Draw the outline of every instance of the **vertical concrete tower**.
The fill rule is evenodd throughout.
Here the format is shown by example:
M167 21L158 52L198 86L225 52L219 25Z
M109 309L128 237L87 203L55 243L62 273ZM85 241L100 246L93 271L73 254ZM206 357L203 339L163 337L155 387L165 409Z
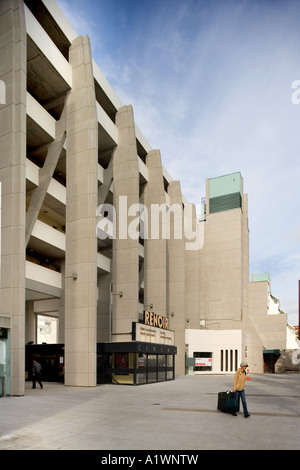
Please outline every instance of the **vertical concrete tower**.
M3 96L4 100L0 107L0 180L2 184L2 252L1 275L1 315L9 315L11 330L11 395L23 395L25 382L25 362L24 358L25 338L25 241L26 171L26 73L27 41L23 1L3 0L0 4L0 36L1 48L0 77L1 83L5 85Z
M206 327L210 329L242 329L245 337L245 349L243 353L243 357L247 356L252 371L262 371L262 342L251 320L248 310L249 282L249 240L247 195L243 191L243 180L240 173L238 172L207 180L205 235L205 243L200 258L200 283L201 315Z
M164 206L166 203L166 196L164 184L163 171L160 152L157 150L151 150L147 156L146 162L148 169L148 182L145 188L144 197L144 203L147 210L147 222L148 235L144 243L145 248L144 263L144 300L146 309L153 309L158 313L165 314L169 314L167 294L167 242L166 238L159 237L157 238L151 237L151 233L157 233L161 232L161 226L155 227L156 220L150 220L152 207Z
M66 366L65 381L66 385L91 386L96 385L96 348L97 292L97 246L95 217L98 198L97 168L98 164L98 124L90 44L87 36L80 36L73 41L69 53L69 60L72 67L72 88L67 99L66 129L67 133L67 184L66 239L65 278L65 330Z
M119 109L116 119L119 135L119 144L113 156L114 207L116 212L116 236L113 242L113 267L112 290L113 301L112 322L112 341L131 341L132 322L137 320L138 315L139 267L139 255L138 251L139 243L138 233L131 233L129 227L131 222L135 219L136 215L130 216L130 207L139 203L139 174L138 161L133 110L131 106L124 106Z

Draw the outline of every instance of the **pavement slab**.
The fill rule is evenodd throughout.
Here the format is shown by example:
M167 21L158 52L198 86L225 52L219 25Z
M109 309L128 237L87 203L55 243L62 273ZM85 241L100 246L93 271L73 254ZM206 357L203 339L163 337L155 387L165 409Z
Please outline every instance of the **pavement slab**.
M26 382L24 397L6 397L0 399L0 450L94 450L111 451L142 450L169 451L234 450L300 450L300 374L251 374L251 380L246 382L246 395L250 418L244 419L242 409L236 418L217 409L217 400L218 392L232 389L233 375L226 375L208 375L180 376L173 381L137 386L126 386L106 384L91 388L71 387L56 383L44 383L44 388L32 390L30 382Z

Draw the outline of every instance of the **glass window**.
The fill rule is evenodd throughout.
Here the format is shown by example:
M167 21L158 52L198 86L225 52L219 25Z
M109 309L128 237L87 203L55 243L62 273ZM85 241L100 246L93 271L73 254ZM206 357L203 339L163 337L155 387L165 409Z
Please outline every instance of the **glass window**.
M158 367L160 367L161 368L166 366L166 356L164 355L158 355Z
M168 355L166 356L167 360L167 367L173 367L174 365L174 356L172 355Z
M141 369L146 368L147 364L147 355L143 353L138 353L137 365L139 369Z
M153 354L134 352L135 353L119 352L114 352L108 354L98 353L97 360L97 372L98 376L97 383L110 383L110 382L122 384L142 384L168 380L174 380L174 354Z
M58 337L58 318L54 317L51 317L43 315L37 315L37 343L40 344L45 343L49 344L53 344L57 343Z
M238 368L238 350L235 350L235 372Z
M194 351L193 356L195 358L195 362L194 371L211 371L212 369L212 353L210 352L195 352Z
M136 383L139 384L145 384L147 380L147 376L146 372L141 372L143 373L138 372L136 378Z
M127 353L115 353L115 362L114 367L117 369L128 369L129 367L129 354Z
M0 397L5 396L10 396L10 383L11 375L10 371L11 365L11 355L10 336L11 334L10 329L4 328L0 328Z
M173 370L171 371L167 371L166 381L167 380L173 380L174 378L174 372Z
M157 355L150 355L149 353L148 358L148 368L155 367L156 369L157 365Z
M164 371L158 371L158 379L159 383L161 381L165 381L166 379L166 372Z
M148 372L148 383L156 382L157 380L157 371L152 371L154 372Z

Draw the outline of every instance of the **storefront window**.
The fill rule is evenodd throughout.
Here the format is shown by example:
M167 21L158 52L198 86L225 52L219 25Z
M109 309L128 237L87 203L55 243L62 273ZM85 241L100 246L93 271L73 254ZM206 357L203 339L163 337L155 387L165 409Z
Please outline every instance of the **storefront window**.
M149 353L148 358L148 368L155 367L156 369L157 365L157 355L150 355Z
M148 372L148 383L156 382L157 380L157 372L155 371L151 372Z
M212 369L212 353L210 352L194 352L193 357L195 358L195 362L194 371L211 371Z
M172 369L171 371L167 371L166 378L166 380L173 380L174 378L174 372Z
M163 371L158 371L158 382L165 381L166 379L166 374L165 370Z
M147 355L143 353L139 353L138 356L138 368L141 369L146 369L147 365Z
M174 380L175 376L174 371L174 349L169 347L161 346L159 355L156 351L157 345L150 345L147 343L137 342L135 343L122 343L122 346L136 350L136 352L121 352L111 351L112 347L120 349L120 344L107 343L98 343L97 348L97 383L104 383L127 384L137 385L169 380ZM140 351L149 348L151 352Z
M117 369L128 369L129 367L129 363L128 358L129 354L127 353L115 353L115 362L114 367Z
M158 355L158 365L159 369L161 367L165 367L166 365L166 355Z
M143 384L147 383L147 355L143 353L138 353L137 356L137 365L138 369L137 373L136 382L138 384Z
M10 339L10 329L4 328L0 328L0 397L10 396L11 390L10 380L11 378L10 370L11 366Z
M165 381L166 379L166 355L158 355L158 375L157 377L159 382L161 381Z
M168 355L166 356L167 360L166 358L167 362L167 367L172 367L173 369L174 363L174 356L172 355Z

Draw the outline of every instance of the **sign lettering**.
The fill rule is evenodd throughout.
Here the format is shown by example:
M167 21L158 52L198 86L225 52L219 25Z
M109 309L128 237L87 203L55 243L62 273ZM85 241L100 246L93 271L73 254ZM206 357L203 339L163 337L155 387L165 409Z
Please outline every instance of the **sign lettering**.
M161 315L156 314L153 312L144 311L144 317L145 325L156 327L164 329L168 329L168 318Z

